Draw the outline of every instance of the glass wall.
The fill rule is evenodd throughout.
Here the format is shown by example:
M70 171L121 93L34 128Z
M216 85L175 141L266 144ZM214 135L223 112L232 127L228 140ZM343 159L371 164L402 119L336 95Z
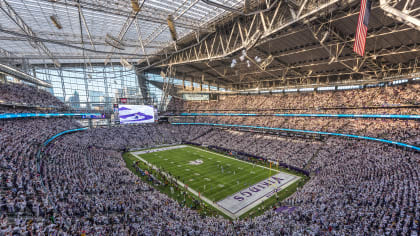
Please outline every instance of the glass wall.
M35 76L40 79L50 82L53 86L53 88L48 89L51 93L74 109L84 109L86 108L96 110L112 110L112 103L119 103L119 98L127 98L128 103L142 104L142 96L138 84L137 77L134 70L127 70L123 67L119 66L109 66L107 67L89 67L85 69L81 67L65 68L45 68L39 67L35 68Z
M161 101L163 96L163 92L162 89L157 87L150 82L150 81L154 81L160 83L164 83L164 79L161 75L157 74L148 73L147 72L146 77L148 81L146 82L151 100L154 106L155 104L158 108L161 104ZM193 83L189 81L185 80L184 83L186 90L192 90L196 91L200 90L200 83L195 82ZM174 85L182 89L183 83L182 79L172 78L171 78ZM217 90L217 86L210 86L207 84L203 84L202 86L202 90L205 91L211 90L215 91ZM167 102L168 104L172 96L168 96ZM219 88L220 91L226 91L225 89ZM166 103L164 107L166 107ZM191 87L193 86L194 88Z

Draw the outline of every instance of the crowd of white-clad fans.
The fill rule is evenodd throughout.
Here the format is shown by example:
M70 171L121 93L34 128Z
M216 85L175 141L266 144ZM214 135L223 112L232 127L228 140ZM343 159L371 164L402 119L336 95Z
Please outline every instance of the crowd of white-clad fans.
M236 116L197 116L193 122L204 123L227 124L270 127L316 131L351 134L379 138L402 142L419 146L420 144L420 122L417 120L388 119L366 118L361 118L351 119L345 118L295 117L256 116L244 116L240 117ZM177 120L180 121L189 119L189 117L178 117Z
M57 98L53 96L48 92L44 90L39 89L35 87L24 84L8 83L4 83L0 82L0 103L15 103L29 105L34 105L46 107L56 107L66 109L67 107Z
M203 218L196 212L180 205L143 182L127 169L119 151L100 146L106 143L98 136L92 136L92 132L81 132L64 136L48 147L42 159L41 170L46 188L42 187L35 163L35 155L43 138L65 129L74 128L69 120L56 119L52 125L49 120L19 121L5 122L1 127L1 206L2 211L1 232L54 234L61 231L71 235L83 233L101 235L116 232L123 234L134 234L139 232L146 235L215 234L237 234L311 233L325 234L329 231L338 234L366 234L392 232L396 234L415 234L419 228L420 207L419 200L419 154L374 142L330 138L323 144L309 140L297 141L291 138L273 138L276 147L289 148L290 152L278 152L278 156L288 155L288 159L294 159L293 150L300 153L297 158L309 156L310 162L307 168L314 172L311 180L283 204L298 207L293 213L280 213L270 210L263 215L253 219L230 221L226 219L210 217ZM252 148L262 150L271 148L262 140L248 148L249 140L237 137L250 135L236 132L221 142L231 148L242 148L245 153ZM138 146L160 144L151 136L164 129L157 125L149 125L147 133L143 126L132 126L130 130L123 128L120 135L133 131L149 142L136 141ZM166 127L172 140L179 140L179 132L187 132L188 126L180 128ZM111 137L114 129L110 129L108 134L104 128L100 134ZM262 137L247 137L256 140ZM52 200L52 205L48 200L48 195Z
M420 114L420 107L402 108L408 105L420 105L420 83L415 83L402 86L382 87L343 91L315 93L289 93L277 95L267 95L249 96L245 95L235 96L223 96L217 101L207 101L197 102L172 99L167 108L174 114L183 112L202 113L247 113L261 113L265 116L197 116L192 118L191 116L177 117L176 122L192 122L205 123L232 124L272 127L280 128L343 133L386 139L420 146L420 121L408 119L398 119L372 118L366 119L359 118L353 119L343 118L309 117L287 117L271 116L276 113L313 113L348 114ZM268 111L273 108L298 109L296 110ZM377 106L389 108L362 108L369 106ZM258 111L258 109L269 109L265 111ZM359 108L357 109L344 109L346 108ZM322 109L324 108L336 108L334 109ZM393 109L388 106L395 106Z
M175 126L164 124L136 125L95 129L64 135L45 148L41 146L47 139L62 131L80 127L74 120L65 118L0 120L0 235L202 235L280 235L284 234L307 235L418 235L420 214L420 154L415 152L375 142L330 137L323 141L218 129L202 126ZM168 143L178 143L184 140L224 147L249 153L290 164L311 171L311 179L300 189L281 204L296 207L293 212L279 212L270 209L262 215L254 218L238 220L230 220L220 217L205 217L162 194L136 176L126 168L121 150L137 147L148 147ZM412 131L416 126L404 126L394 125L392 137L403 137L398 133L417 136L419 131ZM37 153L43 149L40 165L40 174L37 168ZM372 123L366 127L374 126L376 120L367 120ZM340 124L336 129L343 129Z
M168 111L187 111L208 110L212 111L216 110L220 111L227 110L251 110L264 109L268 110L275 109L291 109L290 113L308 113L316 111L321 112L330 113L330 110L325 110L325 108L350 108L373 107L386 107L402 105L420 105L420 99L418 95L420 92L420 83L415 83L396 86L380 87L350 90L318 92L295 92L276 94L246 95L240 95L230 96L232 95L219 96L218 100L207 102L186 101L178 99L172 99L168 106ZM349 109L331 113L366 113L366 109ZM411 112L418 114L418 110L406 109L401 109L397 111L410 114Z

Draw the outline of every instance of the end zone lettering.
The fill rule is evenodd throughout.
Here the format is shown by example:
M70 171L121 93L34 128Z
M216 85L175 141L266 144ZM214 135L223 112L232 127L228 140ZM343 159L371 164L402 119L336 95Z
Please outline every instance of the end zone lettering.
M240 211L244 209L253 204L259 201L262 201L268 197L273 195L273 193L280 191L284 186L290 182L298 181L299 177L289 174L281 172L260 182L242 190L216 203L221 207L233 214L242 214Z
M281 178L278 178L274 176L273 176L268 179L262 182L252 186L247 189L236 194L235 194L233 198L238 201L242 201L247 197L252 197L253 193L257 193L266 188L271 186L276 183L280 184L282 183L281 181L285 179Z

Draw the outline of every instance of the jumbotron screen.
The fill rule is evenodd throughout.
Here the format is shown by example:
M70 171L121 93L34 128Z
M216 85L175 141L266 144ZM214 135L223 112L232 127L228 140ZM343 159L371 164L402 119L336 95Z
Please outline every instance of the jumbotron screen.
M151 123L155 122L155 110L153 106L145 105L131 105L119 104L119 109L118 109L120 125L121 124L145 123Z

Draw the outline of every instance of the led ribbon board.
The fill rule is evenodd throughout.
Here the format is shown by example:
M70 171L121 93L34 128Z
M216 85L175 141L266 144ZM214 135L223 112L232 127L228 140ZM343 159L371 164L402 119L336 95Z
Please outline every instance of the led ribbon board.
M399 119L420 119L420 115L409 115L387 114L292 114L286 113L284 114L267 114L268 116L289 117L324 117L347 118L378 118ZM184 116L261 116L265 114L247 113L182 113L179 115Z
M50 138L46 141L44 142L43 146L46 146L52 141L58 137L65 134L75 132L87 130L89 128L79 128L77 129L73 129L64 131L57 134Z
M6 113L4 114L0 114L0 119L4 119L23 118L36 118L40 117L42 118L61 117L72 117L76 116L95 117L101 117L101 114L99 113Z

